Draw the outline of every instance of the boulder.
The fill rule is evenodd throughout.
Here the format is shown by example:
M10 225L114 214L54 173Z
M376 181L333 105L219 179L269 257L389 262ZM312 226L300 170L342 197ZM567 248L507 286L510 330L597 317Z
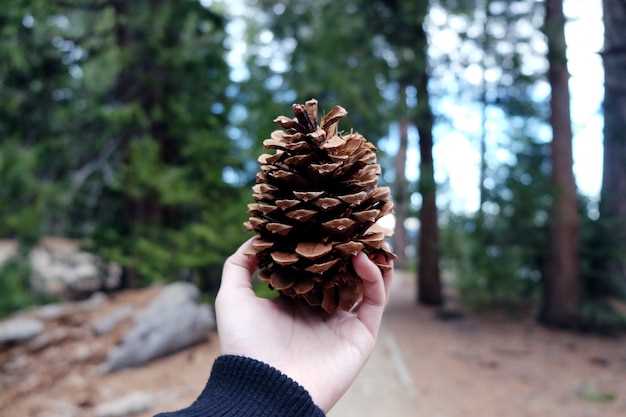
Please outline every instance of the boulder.
M19 245L17 240L9 239L0 239L0 267L13 258L18 254Z
M0 345L5 344L23 343L34 338L43 332L44 328L44 324L40 321L35 319L21 318L17 318L9 320L0 323Z
M75 303L78 308L83 311L88 311L96 309L102 306L108 301L108 297L105 293L101 292L95 292L88 298L82 301Z
M131 316L133 310L131 306L126 305L117 308L104 317L96 319L92 324L92 329L96 335L102 335L106 334L110 332L120 323Z
M119 265L104 262L98 257L90 253L81 250L78 241L61 238L53 238L49 237L44 239L30 252L30 262L32 271L31 284L36 291L51 296L69 299L82 297L101 290L115 288L120 283L121 271Z
M187 304L197 304L200 297L200 293L197 287L192 284L183 282L176 282L163 287L155 299L143 310L139 312L138 319L140 321L145 317L151 317L157 314L162 310L166 310Z
M96 310L107 303L108 299L107 295L101 292L96 292L86 299L78 302L64 302L49 304L33 308L26 311L25 314L44 321L48 321L67 320L68 318L75 317L79 314Z
M79 241L57 237L47 237L40 240L38 244L32 249L29 255L29 262L32 273L30 279L31 287L39 293L56 298L69 299L82 298L98 291L117 288L119 285L122 271L120 266L114 263L107 263L95 255L81 250ZM19 255L19 242L14 239L0 239L0 267Z
M120 344L111 351L103 367L103 371L110 372L130 367L140 366L152 360L177 351L206 340L209 332L215 324L212 312L208 305L198 304L199 292L195 286L187 283L176 283L164 287L156 298L144 309L138 313L134 319L134 325L124 336Z
M49 304L36 308L32 310L32 314L38 318L42 320L57 320L71 314L70 304L66 303L55 303L53 304Z

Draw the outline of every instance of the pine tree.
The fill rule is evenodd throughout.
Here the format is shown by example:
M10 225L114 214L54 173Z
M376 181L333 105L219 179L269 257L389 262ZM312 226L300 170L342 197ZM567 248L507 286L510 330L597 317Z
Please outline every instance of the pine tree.
M619 288L622 295L626 295L626 230L626 95L623 85L626 75L626 5L623 1L613 0L603 0L604 11L605 41L603 54L605 77L604 130L604 151L603 180L600 205L601 221L606 231L603 238L607 240L606 248L610 252L605 254L606 260L604 268L607 279L612 282L611 286Z
M53 221L64 215L59 205L63 188L64 175L63 166L68 156L67 144L69 135L65 127L73 120L71 110L74 84L70 72L70 52L54 45L53 39L64 34L63 29L52 23L49 17L59 10L43 1L12 1L2 6L0 13L0 35L3 41L0 45L0 167L0 236L18 238L25 243L33 243L42 233L54 231L59 226ZM54 211L58 213L56 218L50 214ZM56 154L55 158L48 157L52 153Z
M442 287L440 275L438 211L436 201L437 184L434 178L434 167L432 154L434 117L430 102L430 94L429 90L430 72L428 54L428 42L425 24L430 5L429 1L414 2L410 1L393 0L368 2L369 9L368 14L372 27L379 28L386 42L398 61L396 70L392 74L394 79L399 81L400 86L413 87L417 93L417 105L412 108L407 108L407 113L399 118L406 117L417 129L419 138L420 161L418 190L422 198L422 205L419 212L420 228L417 245L418 249L417 298L421 303L429 305L440 305L443 301ZM408 199L408 194L402 198Z
M568 83L569 75L567 68L566 47L564 31L565 19L562 0L548 0L546 4L545 29L548 42L548 54L549 68L548 77L551 87L550 107L551 111L550 122L553 134L551 146L552 176L554 191L554 198L551 221L550 252L547 271L544 282L544 297L541 315L542 320L548 324L562 326L574 326L578 321L581 286L579 275L578 241L579 237L579 220L576 196L576 188L573 171L572 140L572 132L570 112L570 99Z
M124 266L125 285L135 285L158 279L201 279L217 275L222 260L245 237L237 225L245 218L244 197L236 176L242 165L236 145L226 134L230 104L225 92L230 83L225 56L225 17L195 1L170 2L145 0L133 2L112 0L92 3L59 2L60 14L67 17L71 31L63 35L77 56L74 101L79 112L74 115L76 123L68 123L75 162L64 165L69 177L71 218L78 224L73 229L78 237L85 236L92 249ZM225 181L225 170L233 174Z

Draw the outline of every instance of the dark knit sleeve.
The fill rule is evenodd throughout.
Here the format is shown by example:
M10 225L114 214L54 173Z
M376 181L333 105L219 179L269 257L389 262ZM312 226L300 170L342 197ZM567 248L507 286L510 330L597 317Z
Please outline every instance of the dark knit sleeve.
M213 366L210 377L204 389L196 401L189 407L179 411L159 414L155 417L243 417L324 417L324 412L314 404L308 392L296 382L276 369L262 362L241 356L226 355L218 357Z

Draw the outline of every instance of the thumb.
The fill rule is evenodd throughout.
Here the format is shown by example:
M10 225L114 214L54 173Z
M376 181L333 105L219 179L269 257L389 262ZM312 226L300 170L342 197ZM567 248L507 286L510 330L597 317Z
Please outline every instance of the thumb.
M255 238L251 238L242 244L235 253L230 256L226 261L223 268L222 278L219 292L241 289L252 291L251 279L256 267L256 257L249 254L252 250L251 242Z

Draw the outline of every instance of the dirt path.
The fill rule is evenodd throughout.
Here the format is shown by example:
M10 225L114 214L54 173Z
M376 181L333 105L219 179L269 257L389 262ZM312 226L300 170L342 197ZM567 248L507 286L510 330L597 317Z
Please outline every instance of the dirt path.
M417 406L416 388L394 336L389 331L383 330L379 336L379 342L365 367L347 394L334 408L328 417L407 416L413 416Z
M471 416L528 417L564 416L571 417L626 417L626 339L607 339L546 330L535 325L532 319L516 320L505 317L470 315L460 320L443 322L435 318L433 311L414 305L412 280L401 276L395 282L377 348L354 386L330 414L331 417L367 417L371 416L416 417L466 417ZM8 402L11 390L0 392L0 414L4 417L92 417L96 406L135 393L149 393L155 402L154 407L136 415L148 417L159 411L173 410L190 404L203 386L217 353L217 335L212 335L210 342L155 362L144 368L128 370L104 376L97 373L97 363L87 363L76 367L53 383L32 390ZM39 361L34 372L43 375L47 372L47 361Z
M532 319L514 320L508 317L486 316L469 316L461 320L444 322L434 318L434 312L413 305L414 286L411 279L396 279L391 302L385 316L385 329L396 338L416 390L415 409L396 415L446 417L489 416L508 417L585 416L626 417L626 345L624 338L618 340L547 330L536 325Z

